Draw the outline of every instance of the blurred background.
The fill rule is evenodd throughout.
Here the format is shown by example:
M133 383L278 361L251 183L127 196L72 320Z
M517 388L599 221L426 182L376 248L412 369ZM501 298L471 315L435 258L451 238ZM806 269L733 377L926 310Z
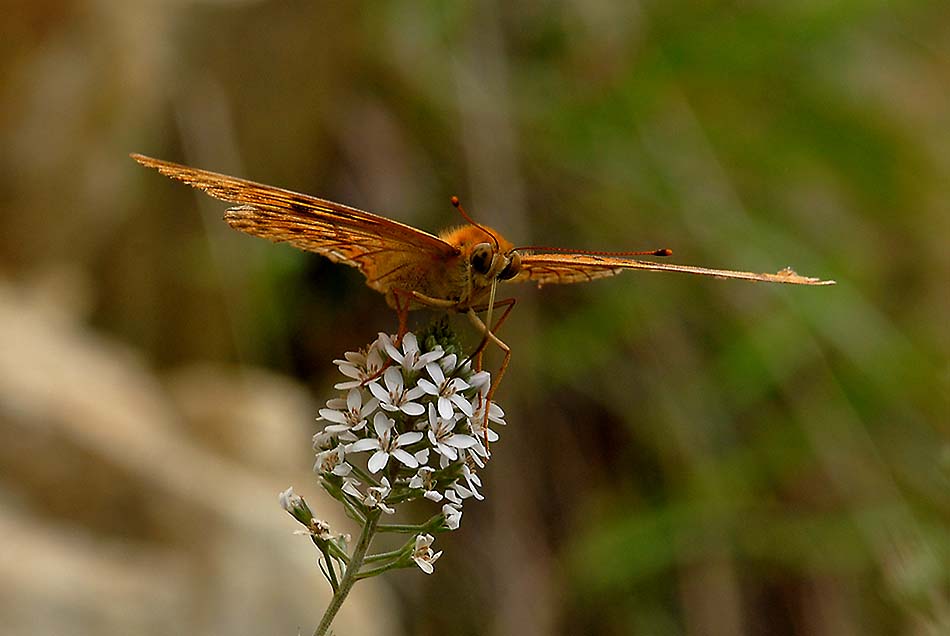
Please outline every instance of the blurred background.
M520 301L501 334L515 354L497 397L509 420L483 478L486 501L467 506L462 528L437 540L444 554L431 578L410 570L360 584L338 619L337 634L937 635L950 633L950 330L950 4L939 2L461 2L117 1L15 0L4 4L0 42L0 632L14 634L310 633L329 598L312 547L276 502L290 483L341 531L354 532L310 473L316 410L335 393L333 359L396 327L393 315L355 270L232 231L220 219L224 205L133 163L127 153L140 152L339 200L432 231L460 222L448 199L458 193L472 214L519 244L606 250L673 248L675 262L759 271L784 268L839 281L832 288L792 288L644 273L562 288L508 287Z

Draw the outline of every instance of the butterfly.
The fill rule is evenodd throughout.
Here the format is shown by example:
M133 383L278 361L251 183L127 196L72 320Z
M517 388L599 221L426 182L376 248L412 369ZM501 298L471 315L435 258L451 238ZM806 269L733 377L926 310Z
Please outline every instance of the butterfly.
M557 248L518 248L490 227L474 222L454 196L452 202L467 223L435 235L381 216L321 198L133 153L132 159L163 174L206 192L210 196L236 205L225 211L224 219L233 229L320 254L332 261L355 267L365 276L367 285L385 295L387 304L396 310L400 324L399 337L405 333L408 310L429 307L467 313L484 337L478 351L490 341L503 350L505 356L494 385L501 379L510 357L510 348L494 334L514 305L514 298L494 302L497 282L533 282L538 285L586 282L619 274L625 270L675 272L720 278L802 285L832 285L836 281L800 276L788 267L774 274L724 270L635 259L634 256L670 256L668 249L645 252L605 252L564 250ZM491 324L491 309L505 307L496 325ZM479 308L489 311L484 322L478 315Z

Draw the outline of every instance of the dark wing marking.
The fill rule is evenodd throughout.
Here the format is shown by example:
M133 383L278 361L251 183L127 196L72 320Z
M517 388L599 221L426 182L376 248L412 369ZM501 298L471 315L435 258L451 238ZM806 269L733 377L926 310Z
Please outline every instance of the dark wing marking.
M540 285L585 282L618 274L627 269L669 272L676 272L720 278L804 285L832 285L836 281L800 276L788 267L774 274L712 269L702 267L646 261L615 257L607 257L582 254L559 254L529 254L521 256L521 272L511 281L516 282L534 281Z

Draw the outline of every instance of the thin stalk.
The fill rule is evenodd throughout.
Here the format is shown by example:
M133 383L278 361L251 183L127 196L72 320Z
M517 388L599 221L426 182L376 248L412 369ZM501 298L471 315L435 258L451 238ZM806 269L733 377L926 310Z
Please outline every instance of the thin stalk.
M333 564L333 560L330 555L329 542L321 542L312 537L313 542L323 554L327 570L325 573L328 581L329 582L334 593L338 591L339 586Z
M360 580L378 575L389 570L408 566L400 563L400 561L394 561L394 562L375 568L367 570L356 575L357 580Z
M407 552L407 548L409 544L407 546L388 552L371 555L367 556L364 560L364 564L375 563L381 561L395 559L400 557Z
M334 594L320 623L314 632L314 636L326 636L332 622L357 579L358 572L363 563L364 558L374 535L382 510L375 508L367 513L365 524L338 588Z
M405 524L380 524L377 528L378 532L396 533L407 534L412 534L426 531L428 528L428 524L415 525Z

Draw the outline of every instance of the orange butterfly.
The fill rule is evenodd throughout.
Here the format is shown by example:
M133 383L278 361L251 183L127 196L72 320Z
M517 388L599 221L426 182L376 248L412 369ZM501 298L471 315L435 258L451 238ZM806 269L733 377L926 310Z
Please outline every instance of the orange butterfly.
M552 248L517 248L491 228L474 222L462 209L456 197L451 200L469 224L443 231L439 236L361 210L308 195L132 153L133 160L201 190L216 198L238 205L227 210L223 219L236 229L277 242L283 242L359 269L370 287L384 294L388 304L399 313L400 338L405 331L408 310L424 306L466 312L485 337L479 351L490 339L506 354L494 386L504 373L511 353L507 345L494 335L512 307L514 298L494 303L496 282L577 283L615 275L627 269L678 272L715 277L803 285L829 285L835 282L800 276L787 267L775 274L722 270L633 259L636 255L669 256L670 250L617 253L564 251ZM507 307L497 323L490 328L492 307ZM489 309L484 323L475 312L480 307Z

